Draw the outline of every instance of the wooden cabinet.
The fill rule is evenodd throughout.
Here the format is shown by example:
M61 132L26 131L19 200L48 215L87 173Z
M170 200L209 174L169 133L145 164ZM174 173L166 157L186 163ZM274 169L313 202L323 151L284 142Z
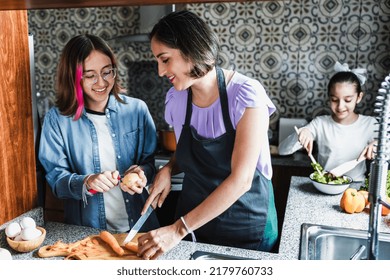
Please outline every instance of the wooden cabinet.
M49 185L46 182L45 187L45 193L44 214L44 221L64 222L64 201L54 196Z
M283 165L273 165L273 176L272 181L274 189L275 202L278 218L278 223L279 237L283 226L288 194L289 190L292 176L297 176L308 177L313 171L310 165L309 161L307 166L299 166L289 165L291 166ZM274 250L278 251L278 247Z
M1 83L0 90L0 167L2 171L0 203L0 225L32 209L37 206L36 165L32 108L32 101L30 76L27 11L0 11L0 79Z

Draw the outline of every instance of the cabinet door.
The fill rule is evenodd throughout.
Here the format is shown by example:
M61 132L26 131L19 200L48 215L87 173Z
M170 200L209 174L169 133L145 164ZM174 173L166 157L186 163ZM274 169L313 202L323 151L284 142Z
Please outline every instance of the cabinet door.
M290 186L291 176L297 176L308 177L312 171L311 167L284 166L283 166L273 165L273 176L272 181L274 189L275 203L276 208L277 212L278 220L279 238L281 233L284 221L285 211L286 211L286 207ZM278 243L275 250L278 252L279 243Z
M32 209L37 206L36 168L32 113L32 103L29 58L28 31L27 10L0 11L0 54L0 77L1 83L0 92L0 169L2 174L1 178L0 213L0 225Z

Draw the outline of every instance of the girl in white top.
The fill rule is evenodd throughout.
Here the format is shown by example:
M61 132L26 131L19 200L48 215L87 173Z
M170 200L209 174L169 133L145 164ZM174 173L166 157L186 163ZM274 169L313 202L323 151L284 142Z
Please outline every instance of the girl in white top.
M283 141L279 145L279 155L286 155L291 154L303 147L311 154L313 147L313 142L316 141L318 148L318 163L327 171L345 162L362 157L371 160L373 156L377 125L376 118L355 113L355 107L363 99L363 93L361 87L365 81L365 77L361 73L362 69L349 70L348 65L337 62L334 70L338 71L330 80L328 86L328 93L330 100L331 115L321 116L316 117L307 125L299 129L299 136L295 133L290 135ZM366 165L364 160L353 169L345 174L352 177L355 182L360 181L365 181Z

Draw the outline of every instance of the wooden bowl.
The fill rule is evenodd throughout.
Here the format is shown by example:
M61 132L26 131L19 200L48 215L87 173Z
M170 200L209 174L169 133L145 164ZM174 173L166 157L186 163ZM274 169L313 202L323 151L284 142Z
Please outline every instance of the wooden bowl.
M42 233L40 236L35 239L27 241L15 241L8 237L6 238L9 245L12 249L18 252L29 252L33 250L38 248L43 242L46 236L46 231L45 229L41 227L37 227Z

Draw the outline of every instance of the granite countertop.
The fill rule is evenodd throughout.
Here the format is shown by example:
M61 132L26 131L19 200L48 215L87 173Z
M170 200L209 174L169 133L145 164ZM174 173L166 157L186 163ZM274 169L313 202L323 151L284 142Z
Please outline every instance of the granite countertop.
M367 230L368 226L369 214L362 212L363 213L347 214L342 212L339 206L340 199L342 194L336 195L328 195L318 192L311 183L309 179L304 177L297 177L293 176L291 180L291 184L289 192L280 244L278 253L272 253L262 252L198 243L194 244L188 241L182 241L174 248L162 256L161 259L180 260L189 260L193 251L202 251L239 257L253 259L282 260L295 260L299 258L299 254L301 227L303 223L308 223L315 224ZM23 216L31 216L36 219L38 225L44 226L47 231L47 236L42 246L52 244L61 239L64 242L74 242L84 238L89 235L99 234L99 230L91 228L52 222L43 223L43 212L42 208L37 208L14 220L19 220ZM18 253L9 248L5 238L4 229L8 223L0 226L0 246L10 250L14 260L33 259L41 259L36 254L38 250L28 253ZM388 217L381 217L380 232L390 232L390 228L387 224ZM52 259L62 259L60 258L49 258Z
M324 194L316 190L312 184L309 178L303 177L297 177L293 176L291 182L282 232L280 248L278 253L289 259L299 259L299 248L301 228L302 224L305 223L331 226L347 228L353 229L368 230L369 214L365 212L350 214L343 212L339 205L342 194L334 195L330 195ZM390 233L390 226L387 224L390 217L380 217L379 231L382 232ZM351 187L358 189L361 185L352 183Z

